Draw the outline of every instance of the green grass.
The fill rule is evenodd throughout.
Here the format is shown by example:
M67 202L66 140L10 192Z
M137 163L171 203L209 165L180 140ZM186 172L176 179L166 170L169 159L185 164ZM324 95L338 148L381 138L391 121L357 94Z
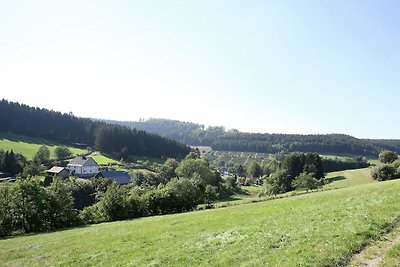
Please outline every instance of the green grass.
M361 185L365 184L374 183L374 181L371 176L371 168L363 168L365 169L360 169L341 171L336 172L328 173L326 177L326 181L331 182L323 187L325 189L333 189L349 187Z
M395 245L390 249L387 252L384 256L383 262L383 266L400 266L400 243L399 243Z
M400 216L400 181L389 181L335 190L331 190L264 202L217 209L165 216L150 217L128 221L108 223L61 231L27 236L22 236L0 240L0 261L3 266L66 266L70 265L89 266L269 266L323 266L344 263L348 256L377 237Z
M98 152L94 155L89 156L92 158L100 165L118 164L118 161L117 161L102 154Z
M58 144L54 142L39 138L30 137L19 135L7 133L0 133L0 149L7 150L12 150L15 152L20 153L25 156L30 161L38 150L40 146L44 144L47 145L51 153L51 157L54 158L54 151ZM87 150L72 147L68 147L74 155L83 154L87 153Z

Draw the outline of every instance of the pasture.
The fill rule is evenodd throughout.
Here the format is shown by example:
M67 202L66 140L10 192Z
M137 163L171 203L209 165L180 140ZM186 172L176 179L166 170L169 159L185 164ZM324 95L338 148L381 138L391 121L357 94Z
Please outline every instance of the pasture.
M51 157L55 159L54 152L55 148L60 144L44 139L40 138L29 137L15 134L5 133L0 133L0 149L7 150L12 150L17 153L24 155L30 161L38 150L40 146L44 145L48 146L51 153ZM68 147L73 155L86 154L88 151L85 149L74 148L75 147Z

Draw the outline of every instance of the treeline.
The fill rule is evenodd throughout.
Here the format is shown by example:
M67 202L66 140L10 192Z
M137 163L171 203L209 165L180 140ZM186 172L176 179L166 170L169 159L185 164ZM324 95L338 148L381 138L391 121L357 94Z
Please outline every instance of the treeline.
M119 124L132 128L135 128L159 134L177 141L196 146L211 146L214 150L227 151L254 152L266 153L289 152L313 152L331 154L350 154L368 156L377 156L381 150L391 150L400 153L400 140L383 140L361 139L346 135L340 134L314 135L278 134L245 133L235 130L226 131L223 127L210 127L206 128L204 125L187 122L182 122L174 120L160 119L150 119L136 122L129 122L109 121L110 123Z
M355 169L366 168L370 166L370 164L365 160L360 160L356 159L351 160L327 159L322 159L322 162L323 168L326 173L329 172L339 171L346 170Z
M21 104L7 101L3 99L0 103L0 132L6 132L48 139L65 144L72 145L77 143L86 144L103 152L119 157L129 158L131 156L170 157L175 157L182 158L189 153L190 148L185 145L173 140L140 130L133 129L122 126L107 124L107 123L83 118L79 118L73 115L44 109L31 107Z

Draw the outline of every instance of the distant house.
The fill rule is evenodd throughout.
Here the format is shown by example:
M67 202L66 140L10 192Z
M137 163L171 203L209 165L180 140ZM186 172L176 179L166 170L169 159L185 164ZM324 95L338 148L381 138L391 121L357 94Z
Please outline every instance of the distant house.
M125 171L101 171L94 177L99 177L111 179L121 185L130 183L131 182L131 178L129 174Z
M99 167L95 160L94 160L90 157L81 156L77 156L72 160L68 163L66 168L72 175L76 175L80 177L91 177L95 176L98 172L99 171Z
M46 172L54 176L57 176L63 178L68 178L70 174L70 173L66 168L62 167L55 166L53 167Z

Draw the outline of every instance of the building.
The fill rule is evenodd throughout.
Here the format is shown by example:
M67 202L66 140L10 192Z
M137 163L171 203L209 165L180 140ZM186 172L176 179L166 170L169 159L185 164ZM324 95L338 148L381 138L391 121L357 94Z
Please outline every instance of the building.
M99 171L99 167L95 160L94 160L90 157L81 156L77 156L67 164L67 169L72 175L76 175L80 177L92 177L96 175Z
M53 176L57 176L63 178L68 178L70 174L70 173L66 168L62 167L55 166L53 167L46 172L53 175Z
M114 180L116 182L121 185L130 183L131 182L131 178L127 172L125 171L101 171L95 176Z

